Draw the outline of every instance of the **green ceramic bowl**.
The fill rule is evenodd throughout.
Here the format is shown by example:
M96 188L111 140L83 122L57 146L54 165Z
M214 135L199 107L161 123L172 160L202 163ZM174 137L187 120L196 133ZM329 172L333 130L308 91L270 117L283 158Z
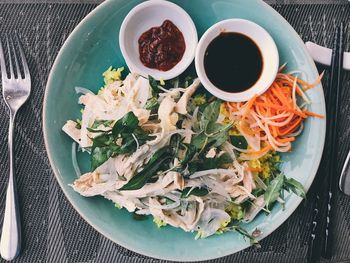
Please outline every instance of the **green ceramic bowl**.
M80 108L77 103L78 97L75 93L74 86L81 86L97 91L102 85L101 73L111 65L118 67L125 64L118 46L118 35L120 26L127 13L141 1L135 0L111 0L103 3L87 16L76 28L66 41L57 57L49 77L44 101L43 118L43 128L46 147L52 168L61 187L68 199L85 220L101 233L118 244L141 254L157 258L179 261L189 261L213 259L234 253L250 246L249 242L237 233L229 233L195 241L193 233L186 233L179 229L168 227L158 229L150 219L145 221L135 221L126 210L118 210L111 202L101 198L85 198L74 192L68 184L72 183L76 178L71 159L71 149L72 141L60 130L66 120L78 118ZM293 28L275 11L261 0L197 0L185 1L176 0L175 2L184 8L194 20L199 36L211 25L221 20L231 18L242 18L251 20L263 26L272 36L276 42L279 51L281 63L288 62L288 70L300 70L305 73L304 78L310 81L317 79L317 70L302 41ZM285 155L283 169L286 175L302 182L306 189L310 187L320 162L325 136L325 119L310 118L306 122L304 132L293 145L293 152ZM251 232L257 227L263 232L262 238L267 236L284 222L302 201L296 195L288 195L286 199L286 208L283 212L280 206L276 205L269 216L261 214L251 223L244 227ZM321 84L307 93L312 101L311 110L321 114L325 114L324 96ZM78 161L85 171L89 166L88 156L78 155Z

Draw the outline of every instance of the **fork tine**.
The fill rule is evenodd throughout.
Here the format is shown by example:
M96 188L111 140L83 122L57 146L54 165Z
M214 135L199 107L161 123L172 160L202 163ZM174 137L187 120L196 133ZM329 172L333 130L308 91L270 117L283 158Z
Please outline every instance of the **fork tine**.
M7 75L5 62L5 58L3 49L1 39L0 41L0 64L1 70L2 80L3 82L6 78L7 80Z
M30 76L29 68L24 53L21 43L17 34L15 34L16 38L16 41L18 45L18 48L20 52L23 68L24 74L24 78L29 78Z
M12 62L12 57L10 49L9 41L7 36L6 35L7 50L8 50L9 62L10 74L10 78L14 79L12 78L14 78L14 74Z
M21 73L19 67L18 61L16 53L18 53L15 50L14 43L12 37L10 37L10 44L12 48L15 62L15 64L17 72L17 78L22 78Z

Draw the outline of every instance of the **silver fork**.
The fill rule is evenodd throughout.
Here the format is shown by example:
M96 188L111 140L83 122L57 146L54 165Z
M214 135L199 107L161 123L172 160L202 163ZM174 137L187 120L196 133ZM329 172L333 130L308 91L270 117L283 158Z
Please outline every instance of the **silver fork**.
M0 245L0 255L6 260L12 260L20 253L21 245L21 227L15 178L13 141L14 131L14 123L17 111L26 101L30 95L31 85L31 80L28 65L21 45L17 36L16 39L23 70L23 78L20 69L19 61L18 61L13 39L6 37L6 41L9 61L9 75L6 70L5 57L1 41L0 42L0 61L2 84L2 88L3 98L10 111L9 130L8 141L10 165L8 186L7 188L5 210Z

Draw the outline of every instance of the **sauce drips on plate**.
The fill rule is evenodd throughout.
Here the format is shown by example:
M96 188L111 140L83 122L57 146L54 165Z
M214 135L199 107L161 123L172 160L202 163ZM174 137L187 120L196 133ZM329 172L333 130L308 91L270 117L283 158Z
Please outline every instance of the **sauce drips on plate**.
M165 20L160 27L153 27L148 30L141 35L138 41L139 47L140 60L146 67L150 68L154 68L163 71L167 71L174 67L182 58L186 48L185 41L183 35L179 29L169 20Z
M260 49L252 39L243 34L235 32L222 32L209 44L206 50L204 60L204 66L207 77L217 88L227 92L234 93L243 92L253 86L260 77L263 67L263 60Z

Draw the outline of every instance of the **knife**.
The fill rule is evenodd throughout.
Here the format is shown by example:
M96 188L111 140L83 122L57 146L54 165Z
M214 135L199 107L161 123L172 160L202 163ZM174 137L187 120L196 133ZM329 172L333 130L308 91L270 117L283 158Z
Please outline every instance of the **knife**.
M349 151L343 167L341 173L339 183L339 187L341 191L345 194L350 195L350 151Z

